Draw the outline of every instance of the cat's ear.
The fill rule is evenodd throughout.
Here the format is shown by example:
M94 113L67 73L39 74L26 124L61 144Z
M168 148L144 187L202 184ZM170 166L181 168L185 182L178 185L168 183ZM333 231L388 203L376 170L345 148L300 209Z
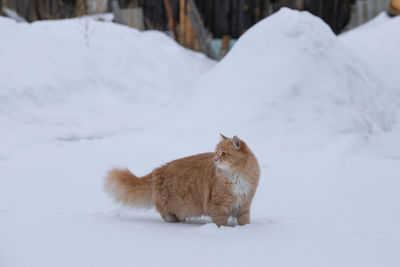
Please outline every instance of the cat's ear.
M240 142L239 138L235 135L232 139L232 147L234 150L238 150L239 149L241 144L240 143Z
M222 134L220 132L220 135L223 141L224 139L224 141L227 140L228 140L228 138Z

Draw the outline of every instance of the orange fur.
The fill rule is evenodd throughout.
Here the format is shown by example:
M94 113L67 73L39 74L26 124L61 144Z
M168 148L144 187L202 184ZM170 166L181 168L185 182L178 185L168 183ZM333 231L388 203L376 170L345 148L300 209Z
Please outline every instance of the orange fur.
M227 218L232 217L236 218L239 225L249 224L250 220L250 206L257 187L260 174L259 166L256 158L244 141L236 137L230 138L221 135L222 139L217 145L214 153L204 153L175 160L156 169L151 173L141 178L136 177L128 170L122 170L114 169L109 172L105 182L105 190L117 201L123 204L136 207L155 207L166 222L176 222L183 221L187 218L205 215L210 217L218 226L227 225Z

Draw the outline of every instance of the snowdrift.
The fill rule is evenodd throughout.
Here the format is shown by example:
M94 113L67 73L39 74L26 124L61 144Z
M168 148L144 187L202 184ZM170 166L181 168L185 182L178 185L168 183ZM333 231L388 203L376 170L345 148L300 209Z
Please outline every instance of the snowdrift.
M92 120L99 116L126 114L139 110L150 110L161 103L171 99L170 95L179 93L183 85L210 68L214 63L201 54L192 52L181 47L165 34L154 31L142 32L113 23L96 21L91 18L37 22L30 24L22 24L0 17L0 32L1 36L0 49L0 86L1 90L0 101L0 116L7 116L14 120L31 123L46 122L61 123L71 120L79 124L79 117L88 117ZM59 110L59 113L51 115L54 110Z
M125 129L139 129L154 124L160 107L172 102L174 97L186 90L188 83L213 66L214 62L203 55L183 48L165 34L154 31L142 32L110 22L97 21L89 17L65 20L36 22L31 24L17 23L9 19L0 17L0 121L5 127L0 136L10 147L12 143L30 143L32 139L39 141L59 139L64 140L100 138ZM22 126L30 125L30 136L26 136Z
M384 83L379 94L387 94L396 104L396 109L399 110L400 104L400 76L398 72L400 60L400 53L397 51L400 43L400 17L389 18L386 14L382 13L373 20L366 24L361 26L355 30L346 33L340 36L341 41L354 48L355 53L362 58L365 63ZM397 116L397 122L399 119ZM387 107L388 109L392 107Z
M334 135L350 133L364 136L372 133L391 130L399 115L399 77L396 70L399 60L391 56L400 43L398 31L399 19L390 20L382 15L374 22L338 38L323 21L312 14L285 9L260 22L245 33L226 57L213 68L214 62L201 55L182 48L164 34L152 31L142 32L112 23L95 21L89 18L21 24L0 17L2 41L0 45L1 60L0 67L0 117L8 131L21 132L20 125L30 125L35 138L50 140L94 139L112 135L121 130L131 131L156 126L168 130L213 132L220 131L233 134L252 135L292 136L295 142L303 135L305 140L312 140L316 137L330 138ZM14 139L27 138L17 134ZM171 103L177 103L176 108L171 108ZM9 139L10 134L2 133Z
M399 76L394 73L393 67L383 69L383 63L389 60L384 56L381 64L373 59L381 57L382 49L360 49L364 43L352 42L348 40L353 33L348 33L349 38L337 37L322 20L306 12L300 12L287 9L281 11L255 25L242 36L227 56L212 70L195 83L194 88L196 93L194 98L197 105L196 114L208 114L198 118L197 123L223 127L229 132L239 128L251 128L244 131L252 132L260 130L265 132L274 131L274 135L304 132L321 134L330 133L352 133L364 135L378 131L390 131L395 123L398 115L399 83L395 83ZM365 30L366 41L379 47L384 40L391 49L400 44L398 32L399 20L391 21L392 26L388 27L384 26L387 39L381 38L376 43L371 41L371 37L382 34L380 28ZM383 72L391 73L388 78ZM208 115L213 114L214 122ZM394 64L399 65L398 59ZM393 96L396 89L397 95Z

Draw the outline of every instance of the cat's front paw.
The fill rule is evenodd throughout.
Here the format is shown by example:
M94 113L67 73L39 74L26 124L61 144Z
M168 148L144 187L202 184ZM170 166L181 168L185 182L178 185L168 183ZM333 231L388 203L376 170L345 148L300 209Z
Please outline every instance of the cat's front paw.
M240 214L237 218L238 225L241 226L245 225L250 223L250 216L249 212L245 212L245 213Z
M222 215L224 216L212 216L212 221L219 227L223 226L227 226L228 216Z

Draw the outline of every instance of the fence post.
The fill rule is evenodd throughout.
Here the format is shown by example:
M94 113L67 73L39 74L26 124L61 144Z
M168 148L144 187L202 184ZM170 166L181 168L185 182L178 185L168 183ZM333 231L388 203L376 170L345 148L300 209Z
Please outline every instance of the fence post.
M36 15L38 20L42 20L41 12L40 11L39 0L35 0L35 9Z
M212 49L210 44L211 40L211 35L206 29L204 25L200 14L198 10L194 1L195 0L187 0L190 8L187 11L189 19L198 40L200 44L202 51L206 53L210 58L216 59L216 57L213 50Z
M177 39L177 35L176 31L175 22L173 15L173 13L171 9L170 1L168 0L164 0L164 4L167 16L168 22L168 26L169 30L173 33L174 37L174 39Z
M229 35L225 35L222 37L222 41L220 51L218 58L218 60L221 60L227 53L229 49L231 37Z
M296 0L295 4L296 8L296 9L301 10L303 10L304 7L303 0Z
M112 9L114 16L114 18L116 22L121 24L125 24L125 23L121 10L117 1L116 0L112 0Z

